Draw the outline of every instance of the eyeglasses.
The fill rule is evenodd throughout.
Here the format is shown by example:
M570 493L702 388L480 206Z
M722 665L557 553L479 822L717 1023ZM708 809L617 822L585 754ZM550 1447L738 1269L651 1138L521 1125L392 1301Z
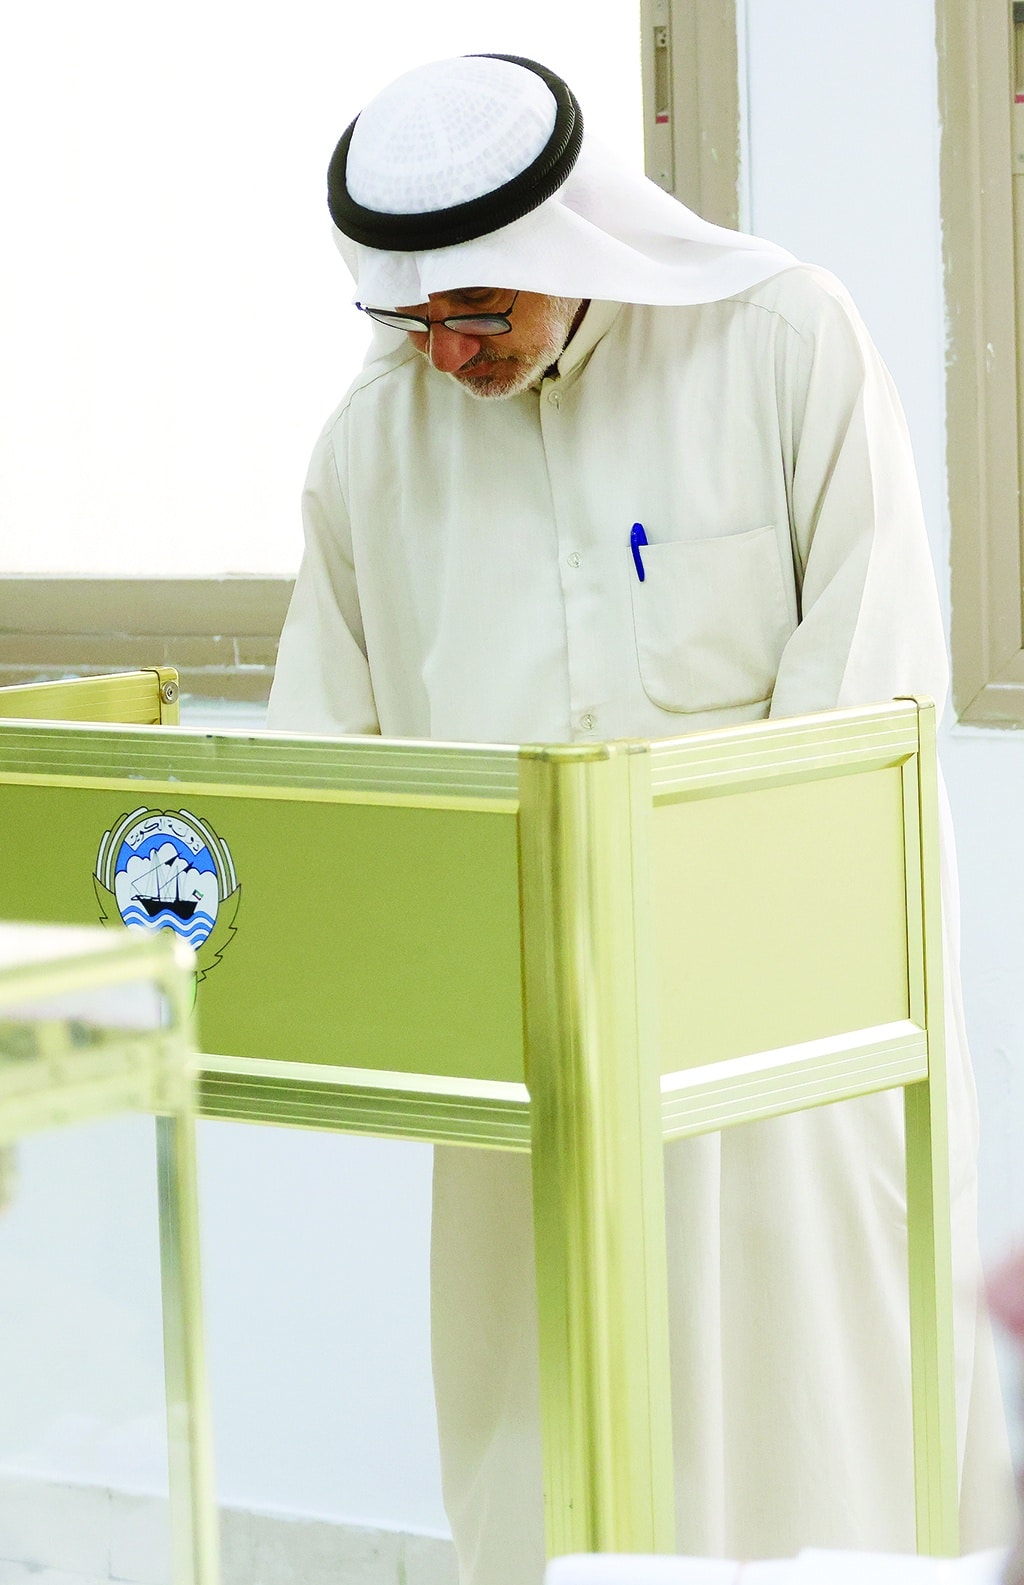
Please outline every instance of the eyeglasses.
M474 336L489 336L506 334L512 329L511 316L520 291L516 291L511 303L505 313L465 314L452 315L439 320L431 320L425 317L369 307L360 303L354 305L375 321L395 330L429 334L432 329L442 324L446 329Z

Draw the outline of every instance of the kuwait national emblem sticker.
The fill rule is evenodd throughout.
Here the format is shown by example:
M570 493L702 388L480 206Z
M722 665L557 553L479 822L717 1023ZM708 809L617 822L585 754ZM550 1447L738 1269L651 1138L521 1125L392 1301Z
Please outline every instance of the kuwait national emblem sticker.
M184 809L173 812L139 809L124 815L101 839L94 878L103 923L136 926L151 930L171 929L195 948L199 981L216 965L234 933L240 890L229 848L204 821Z

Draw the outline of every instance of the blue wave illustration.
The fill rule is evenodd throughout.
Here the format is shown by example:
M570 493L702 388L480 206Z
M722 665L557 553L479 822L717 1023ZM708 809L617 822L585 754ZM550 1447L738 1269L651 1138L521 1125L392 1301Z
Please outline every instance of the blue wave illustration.
M214 916L199 909L187 923L181 920L169 909L161 909L152 917L138 904L130 903L120 911L125 925L140 925L151 930L169 927L194 946L200 944L209 934L215 922Z

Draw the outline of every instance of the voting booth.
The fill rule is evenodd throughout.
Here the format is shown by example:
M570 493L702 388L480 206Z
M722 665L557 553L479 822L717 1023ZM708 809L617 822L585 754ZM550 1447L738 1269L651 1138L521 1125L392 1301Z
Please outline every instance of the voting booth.
M957 1490L933 706L912 700L652 742L482 746L19 720L0 720L0 917L169 929L195 947L201 1056L200 1109L206 1116L532 1152L537 1266L548 1553L672 1550L673 1512L662 1143L897 1086L905 1095L917 1534L921 1552L957 1551Z
M179 691L178 674L174 668L160 668L57 681L0 687L0 714L4 718L102 722L141 725L177 725L179 721Z
M156 1113L157 1186L170 1506L170 1558L175 1585L218 1585L218 1547L202 1329L194 1141L194 1062L191 955L175 937L68 927L0 924L0 1152L32 1135L126 1112ZM7 1407L29 1365L7 1350L0 1371L0 1389ZM59 1528L61 1517L36 1496L35 1528ZM8 1215L18 1210L17 1179L3 1197ZM12 1280L6 1259L0 1259L0 1281ZM60 1359L48 1358L45 1370L59 1373ZM8 1291L5 1321L13 1298Z

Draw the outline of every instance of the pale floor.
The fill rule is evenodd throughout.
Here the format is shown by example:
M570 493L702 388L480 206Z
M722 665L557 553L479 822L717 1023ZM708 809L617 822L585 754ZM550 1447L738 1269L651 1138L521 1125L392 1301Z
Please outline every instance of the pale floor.
M0 1480L0 1585L142 1585L171 1585L169 1516L166 1500L94 1487L61 1484L17 1477ZM452 1542L434 1536L341 1524L283 1514L228 1508L221 1510L221 1585L458 1585Z

